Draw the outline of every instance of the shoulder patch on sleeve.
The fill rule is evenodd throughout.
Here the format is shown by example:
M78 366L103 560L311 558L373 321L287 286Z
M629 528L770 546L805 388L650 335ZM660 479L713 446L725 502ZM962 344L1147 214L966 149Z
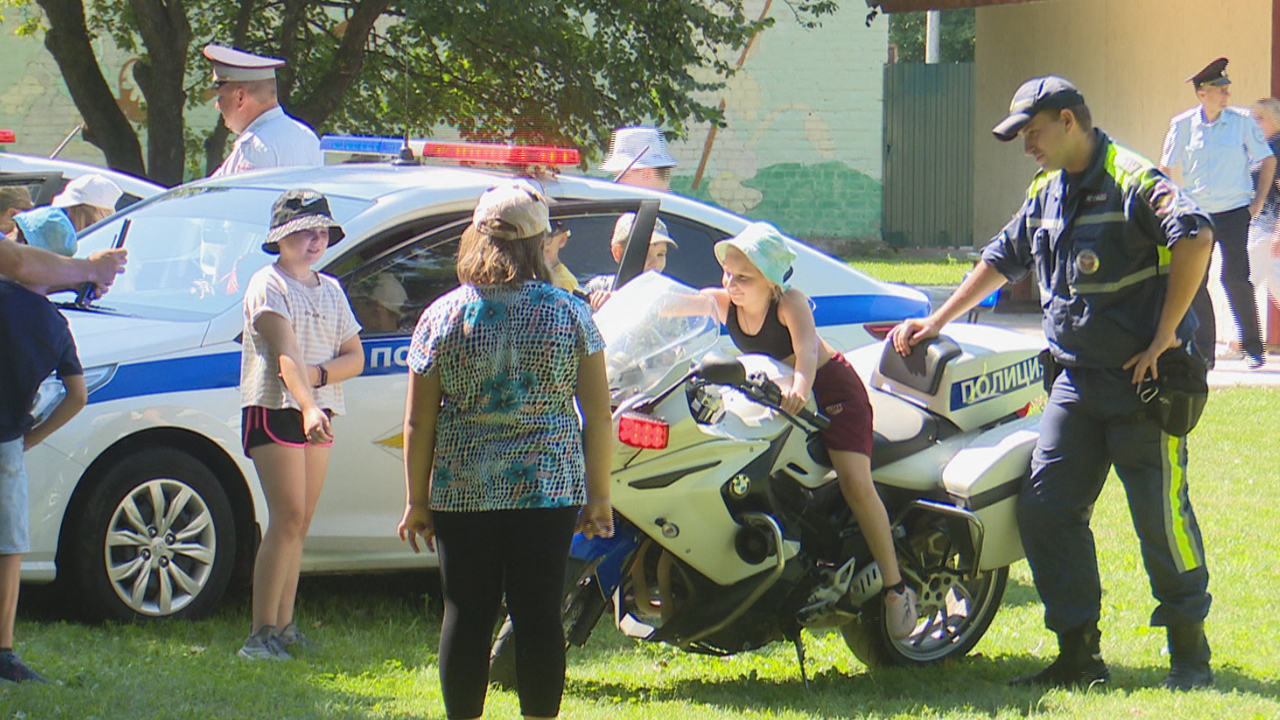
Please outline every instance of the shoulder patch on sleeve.
M1174 184L1162 175L1151 186L1147 196L1148 202L1157 216L1163 218L1168 216L1177 205L1178 189Z

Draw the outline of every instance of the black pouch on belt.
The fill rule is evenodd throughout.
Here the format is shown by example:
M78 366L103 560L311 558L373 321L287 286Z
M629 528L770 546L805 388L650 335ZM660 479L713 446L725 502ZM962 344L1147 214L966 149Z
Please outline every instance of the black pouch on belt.
M1188 352L1185 346L1167 350L1157 359L1158 379L1146 379L1137 386L1138 394L1145 404L1146 412L1167 434L1181 437L1190 432L1199 421L1208 397L1207 365L1200 357Z
M1039 360L1043 368L1043 385L1046 392L1050 392L1056 377L1063 371L1063 366L1057 362L1048 347L1039 353Z

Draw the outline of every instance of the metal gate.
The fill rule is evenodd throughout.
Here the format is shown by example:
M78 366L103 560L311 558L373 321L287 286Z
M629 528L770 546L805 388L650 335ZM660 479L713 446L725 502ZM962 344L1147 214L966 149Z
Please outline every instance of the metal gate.
M972 247L973 210L974 64L935 64L897 63L884 66L884 131L882 233L886 242L895 247Z

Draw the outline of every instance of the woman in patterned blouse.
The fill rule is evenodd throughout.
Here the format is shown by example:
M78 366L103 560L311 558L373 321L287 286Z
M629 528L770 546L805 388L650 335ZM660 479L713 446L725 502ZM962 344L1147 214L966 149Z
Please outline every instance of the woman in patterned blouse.
M418 536L439 552L445 608L439 654L444 703L450 720L483 716L492 629L504 592L514 628L519 699L525 718L556 718L564 685L565 645L561 621L561 595L570 541L575 530L604 538L613 534L608 483L612 428L602 340L586 305L550 284L541 244L550 227L546 198L530 182L518 181L491 188L480 199L460 244L457 269L461 287L441 297L423 312L409 351L410 380L404 428L407 499L398 534L418 552Z

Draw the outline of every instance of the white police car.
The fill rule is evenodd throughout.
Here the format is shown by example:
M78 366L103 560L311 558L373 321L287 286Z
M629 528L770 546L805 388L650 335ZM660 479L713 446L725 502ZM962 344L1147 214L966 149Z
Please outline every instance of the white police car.
M89 612L108 617L198 616L214 607L230 580L250 570L266 509L252 464L240 450L238 375L242 332L241 293L250 275L271 260L261 249L272 201L287 188L310 187L325 194L347 237L329 250L322 268L341 279L363 328L366 372L345 383L348 415L335 419L336 441L323 494L304 549L303 572L370 571L434 565L434 556L415 556L394 534L404 500L401 437L409 337L422 309L457 284L454 261L458 240L479 195L509 173L457 167L338 164L316 169L266 170L191 183L135 205L88 230L81 240L81 253L109 247L128 218L129 267L96 308L67 309L90 389L88 407L29 455L32 551L23 558L23 580L67 582ZM669 254L667 273L694 286L718 285L720 274L711 245L745 227L747 220L684 197L563 174L539 180L556 203L551 212L573 231L561 258L582 278L616 269L607 249L615 221L621 212L656 208L679 246ZM872 341L864 325L925 314L929 303L918 291L877 281L799 243L793 282L813 298L820 332L844 349ZM42 389L35 411L48 412L62 388L52 379Z

